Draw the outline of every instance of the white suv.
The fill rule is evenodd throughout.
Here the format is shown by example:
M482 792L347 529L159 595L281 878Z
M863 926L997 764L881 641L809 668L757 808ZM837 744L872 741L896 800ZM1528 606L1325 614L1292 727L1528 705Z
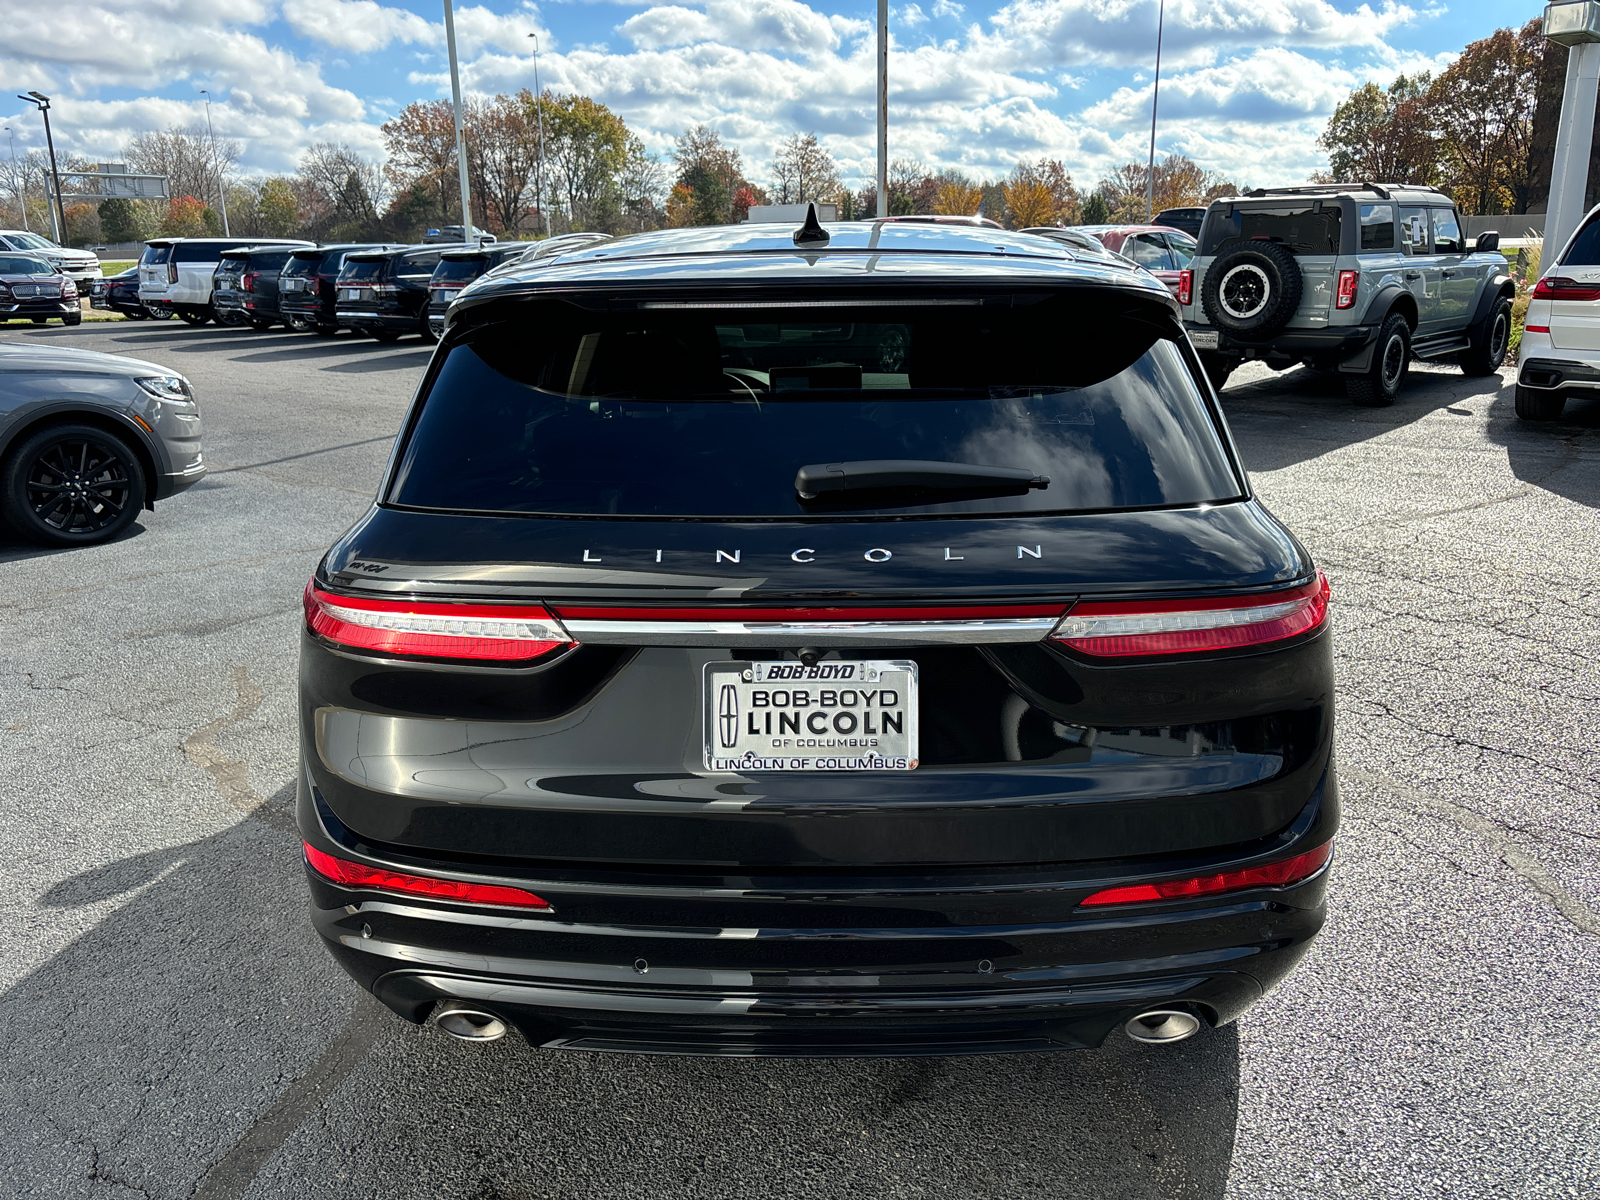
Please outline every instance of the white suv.
M90 282L102 278L102 271L98 257L91 252L66 248L36 233L16 230L0 230L0 249L32 254L45 259L54 268L74 281L82 295L88 296Z
M1518 357L1514 408L1519 419L1533 421L1552 421L1560 418L1568 395L1576 389L1590 396L1600 395L1600 205L1589 213L1562 251L1545 265L1529 302Z
M148 309L174 313L190 324L201 325L215 317L212 302L213 275L225 251L251 246L279 245L298 248L314 245L302 240L253 238L174 237L154 239L148 242L139 262L139 301Z

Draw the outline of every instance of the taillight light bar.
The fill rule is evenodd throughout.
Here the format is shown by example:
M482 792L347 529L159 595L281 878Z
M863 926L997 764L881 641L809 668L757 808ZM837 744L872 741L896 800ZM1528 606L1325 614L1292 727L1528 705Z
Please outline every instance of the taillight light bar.
M1352 270L1340 271L1337 284L1336 309L1348 309L1353 307L1356 301L1359 277L1359 272Z
M1193 286L1193 269L1180 270L1177 296L1178 302L1181 306L1188 306L1192 304Z
M1262 887L1282 887L1301 882L1313 876L1325 866L1331 857L1332 841L1321 846L1286 860L1257 867L1156 883L1116 887L1096 892L1080 902L1080 906L1095 906L1146 903L1165 900L1201 897Z
M471 883L380 869L335 857L303 843L304 860L315 873L341 886L433 899L523 908L549 913L554 911L553 906L541 897L525 890L497 885Z
M240 290L247 292L253 292L258 275L258 273L246 273L240 277Z
M1023 642L1040 642L1055 628L1064 611L1062 602L1043 604L814 607L769 608L742 606L696 607L664 605L655 607L558 605L555 610L566 630L584 643L641 645L802 647L807 646Z
M169 284L178 282L178 270L176 261L169 259L166 270L167 280Z
M342 596L325 592L309 581L303 597L307 625L313 633L336 644L367 652L421 658L526 663L574 643L571 637L543 606L432 603Z
M1319 569L1313 582L1283 591L1242 597L1124 602L1085 603L1074 606L1053 631L1050 637L1079 652L1098 657L1112 657L1195 653L1262 645L1290 638L1318 628L1326 619L1331 592L1327 577Z
M1531 298L1536 300L1589 301L1600 300L1600 285L1582 282L1558 276L1549 276L1538 280Z

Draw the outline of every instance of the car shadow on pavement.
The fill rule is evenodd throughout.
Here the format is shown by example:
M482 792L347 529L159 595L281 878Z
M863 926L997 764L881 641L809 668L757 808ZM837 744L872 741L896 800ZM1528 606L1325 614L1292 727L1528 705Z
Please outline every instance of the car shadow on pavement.
M253 1178L261 1195L487 1197L933 1195L971 1197L1222 1198L1233 1151L1239 1100L1239 1038L1231 1026L1171 1047L1138 1046L1115 1032L1102 1050L954 1059L874 1060L747 1060L563 1053L531 1048L513 1036L489 1046L468 1046L402 1021L364 996L323 951L311 931L287 787L238 824L187 844L140 852L55 883L39 900L40 909L83 910L86 931L1 995L0 1103L10 1115L0 1136L0 1174L25 1194L72 1194L115 1181L154 1196L241 1195Z
M1513 392L1509 387L1491 408L1490 440L1506 447L1510 467L1519 480L1591 508L1600 508L1600 396L1586 398L1575 395L1568 399L1560 420L1552 422L1524 422L1515 417Z
M323 366L321 371L344 373L359 373L420 368L426 365L433 353L433 345L425 345L420 348L402 349L381 358L368 358Z
M1395 404L1386 408L1364 408L1353 405L1346 395L1343 378L1302 367L1229 385L1221 394L1222 406L1247 471L1276 471L1388 433L1471 398L1497 392L1508 384L1500 376L1468 377L1454 369L1418 370L1414 367Z
M369 338L343 338L332 340L318 338L310 342L305 339L294 341L280 338L269 344L278 347L237 356L232 361L244 363L261 363L291 361L313 361L331 357L409 349L416 349L415 345L409 346L381 343ZM427 347L431 353L431 345Z
M24 561L63 554L69 554L94 547L120 543L139 536L146 532L146 526L137 519L129 528L108 542L92 543L86 546L46 546L26 539L17 534L4 522L0 520L0 564Z

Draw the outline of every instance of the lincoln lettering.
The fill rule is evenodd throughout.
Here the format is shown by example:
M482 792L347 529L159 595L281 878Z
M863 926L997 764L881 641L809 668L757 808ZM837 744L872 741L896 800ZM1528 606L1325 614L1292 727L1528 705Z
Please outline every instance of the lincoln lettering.
M797 689L755 689L750 694L750 710L746 713L745 731L748 735L774 738L773 746L794 745L784 736L808 734L822 737L830 734L846 738L875 738L880 735L904 732L905 715L899 692L893 689L824 688L815 690ZM797 744L820 744L807 740Z

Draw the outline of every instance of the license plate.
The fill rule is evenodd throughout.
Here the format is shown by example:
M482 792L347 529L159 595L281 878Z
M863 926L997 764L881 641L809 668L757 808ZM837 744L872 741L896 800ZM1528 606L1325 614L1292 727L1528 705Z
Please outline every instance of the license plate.
M280 290L286 292L298 292L304 290L305 282L303 279L285 279L281 285Z
M362 288L342 288L340 291L340 299L345 300L360 300L369 298L369 294L367 290Z
M917 663L907 660L823 661L810 666L793 660L773 662L712 662L704 668L705 768L721 772L882 772L914 770L918 764Z
M1193 346L1199 350L1216 350L1219 345L1219 334L1214 331L1207 331L1191 330L1190 335Z

